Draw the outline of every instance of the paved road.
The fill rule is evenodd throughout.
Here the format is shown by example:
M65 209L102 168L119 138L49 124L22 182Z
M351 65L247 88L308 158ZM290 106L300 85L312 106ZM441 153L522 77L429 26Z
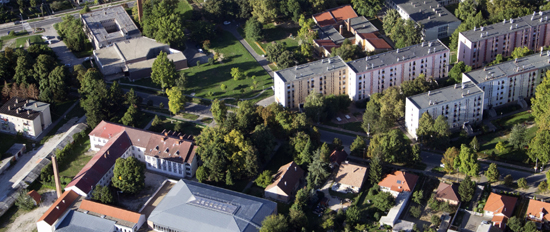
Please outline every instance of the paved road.
M268 73L272 78L274 76L273 72L269 66L268 67L269 62L263 57L257 54L241 35L240 35L237 30L237 26L236 22L231 24L222 26L223 29L231 33L236 38L240 41L240 42L249 52L257 61Z
M340 138L342 141L342 145L343 145L346 152L350 153L350 149L349 148L350 146L356 138L356 137L332 132L326 131L319 129L319 131L321 135L321 142L325 142L329 144L331 144L334 138Z

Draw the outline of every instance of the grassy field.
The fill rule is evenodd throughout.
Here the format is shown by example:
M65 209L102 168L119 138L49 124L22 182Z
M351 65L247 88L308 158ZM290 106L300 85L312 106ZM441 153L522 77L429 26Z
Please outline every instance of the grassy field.
M277 26L272 23L263 25L263 29L265 41L262 41L260 44L265 50L268 44L275 42L283 43L288 49L292 50L299 49L298 39L296 39L297 33L299 29L298 27L294 28L286 28L279 26ZM292 35L292 37L289 36Z
M260 92L262 87L267 87L273 85L272 79L267 73L256 61L248 51L228 32L223 31L218 38L212 42L212 49L217 50L223 54L224 59L223 63L219 63L212 65L204 64L200 66L195 66L182 71L185 73L188 79L188 90L184 93L188 94L195 93L195 96L204 97L211 99L228 97L243 98L248 98L256 95ZM237 67L246 74L246 78L241 80L235 81L230 74L231 68ZM250 89L253 84L252 76L255 76L258 83L254 91ZM224 84L228 87L225 91L221 91L220 84ZM265 92L273 94L272 89Z
M70 154L70 158L67 160L71 160L63 167L60 167L60 177L66 177L73 178L88 162L94 156L85 155L86 151L90 148L90 142L88 139L84 139L84 141L77 144L73 150Z
M256 42L251 39L247 38L243 28L241 27L239 27L238 30L239 34L242 36L258 55L265 55L265 54L256 43Z
M32 35L27 37L17 38L15 42L15 48L23 46L24 48L27 39L30 39L31 44L36 43L43 43L44 41L41 37L40 35Z
M168 118L161 116L159 116L162 121L163 122L158 125L150 127L149 131L157 132L161 132L164 130L169 130L174 131L175 123L180 121L181 125L181 131L182 133L196 136L200 134L200 133L204 127L204 126L190 122L185 121L181 121L173 118Z
M59 103L54 103L56 104L52 107L51 116L52 122L56 120L68 110L77 100L78 99L72 99L67 101Z
M338 124L330 122L328 122L327 125L330 126L341 128L347 130L354 131L362 133L365 133L365 129L364 131L362 127L361 128L362 122L353 122L342 124Z

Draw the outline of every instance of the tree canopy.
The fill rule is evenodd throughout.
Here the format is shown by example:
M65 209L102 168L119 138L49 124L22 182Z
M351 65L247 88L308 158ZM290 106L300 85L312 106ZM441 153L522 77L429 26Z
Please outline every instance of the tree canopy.
M168 101L169 109L173 114L176 114L180 112L184 107L186 102L186 98L178 87L171 87L173 88L167 90L166 93L168 97L169 103Z
M368 18L372 18L376 16L378 12L382 9L383 5L384 2L380 0L352 0L351 2L353 7L358 14L364 16Z
M245 33L246 37L253 40L254 41L261 41L259 40L263 39L263 27L261 23L254 17L251 17L251 18L247 20L245 27Z
M154 61L151 70L152 70L151 75L151 80L156 84L160 85L162 89L169 88L174 86L177 75L174 62L167 58L167 53L161 51L160 53Z
M126 158L118 158L115 163L115 166L113 172L113 176L111 179L113 186L121 190L122 191L134 194L138 193L144 187L145 173L145 164L141 162L136 158L131 156Z

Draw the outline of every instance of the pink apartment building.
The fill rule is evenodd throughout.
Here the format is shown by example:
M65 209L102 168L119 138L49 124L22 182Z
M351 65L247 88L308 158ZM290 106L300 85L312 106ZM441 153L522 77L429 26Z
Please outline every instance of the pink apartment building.
M439 40L434 40L408 47L390 51L360 59L348 62L349 70L349 81L348 94L353 101L360 100L367 98L374 93L379 93L388 88L394 86L398 86L403 82L409 80L413 80L421 74L424 74L427 78L432 77L437 80L448 75L448 66L450 58L450 50Z
M458 50L457 61L462 61L467 65L477 68L481 67L494 60L497 55L500 54L505 57L511 56L513 50L517 47L527 47L532 50L540 51L541 47L550 45L550 37L549 33L550 29L549 21L550 11L534 12L533 14L514 19L505 20L501 22L483 27L475 28L472 30L459 33Z

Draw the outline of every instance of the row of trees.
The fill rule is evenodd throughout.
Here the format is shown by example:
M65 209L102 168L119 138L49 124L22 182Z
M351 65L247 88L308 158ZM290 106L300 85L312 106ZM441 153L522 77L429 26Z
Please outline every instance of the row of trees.
M534 138L530 141L528 153L530 159L534 162L539 162L544 165L550 161L550 71L547 71L541 83L536 88L535 97L531 98L532 108L532 114L536 123L539 128Z

